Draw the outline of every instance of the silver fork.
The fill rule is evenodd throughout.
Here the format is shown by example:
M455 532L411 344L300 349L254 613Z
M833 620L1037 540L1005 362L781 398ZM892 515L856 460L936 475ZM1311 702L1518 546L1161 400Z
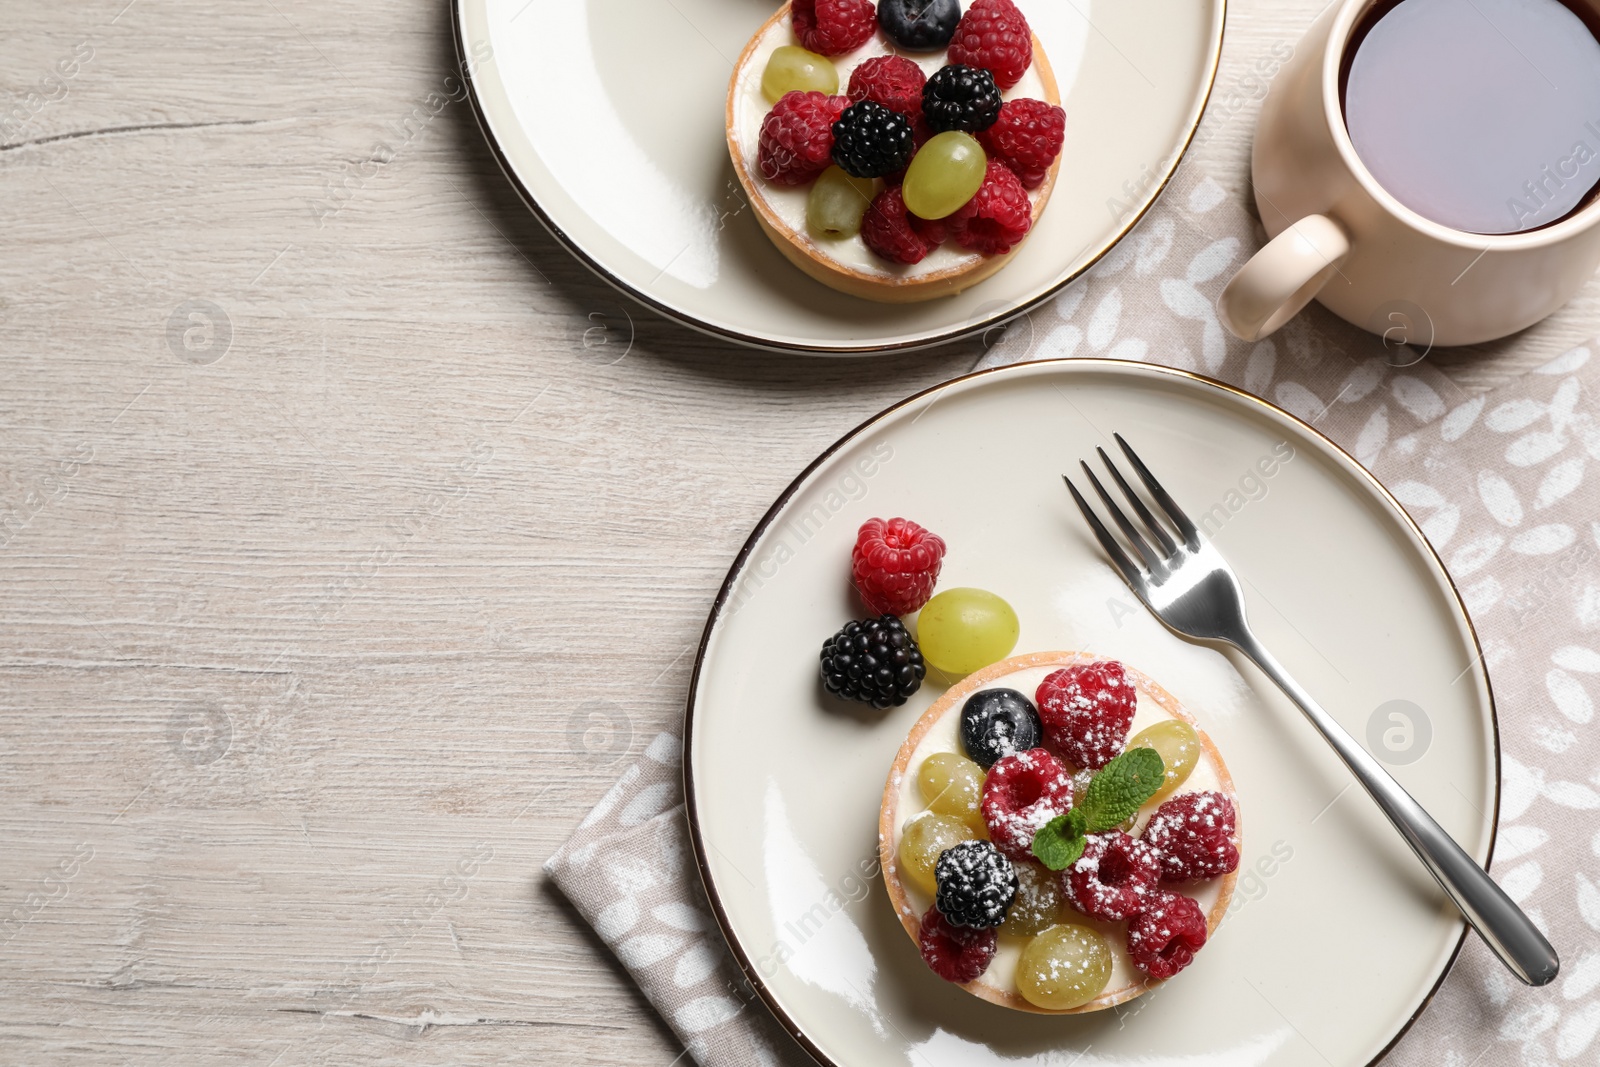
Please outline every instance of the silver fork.
M1289 675L1249 628L1240 586L1232 569L1210 542L1202 540L1196 527L1122 437L1114 438L1180 541L1155 516L1105 452L1097 447L1099 457L1149 536L1144 536L1113 500L1087 463L1079 463L1113 522L1139 557L1132 557L1064 474L1067 487L1099 542L1135 594L1168 627L1183 637L1236 647L1288 695L1341 758L1484 941L1521 980L1537 987L1551 982L1559 971L1559 960L1553 947L1522 911L1406 790Z

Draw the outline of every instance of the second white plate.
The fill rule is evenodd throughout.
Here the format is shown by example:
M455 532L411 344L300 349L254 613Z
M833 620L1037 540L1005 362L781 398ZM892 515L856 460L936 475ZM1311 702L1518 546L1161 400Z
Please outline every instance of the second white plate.
M711 616L689 703L686 774L691 826L704 879L729 943L775 1013L821 1062L836 1067L1022 1065L1029 1067L1237 1067L1316 1064L1356 1067L1376 1059L1422 1009L1459 947L1464 924L1396 834L1294 707L1247 665L1169 634L1126 590L1089 536L1059 478L1120 430L1215 541L1241 577L1255 629L1286 665L1481 862L1490 854L1499 794L1493 704L1470 622L1440 562L1395 501L1349 457L1304 423L1253 397L1191 375L1141 364L1071 360L1024 364L961 379L898 405L834 446L774 505L741 555ZM1071 648L1122 660L1152 676L1197 716L1223 753L1235 778L1246 847L1234 903L1216 936L1187 971L1142 999L1089 1017L1039 1018L987 1005L931 975L901 928L875 872L877 813L886 773L908 729L939 692L930 683L905 706L877 716L825 697L816 678L819 645L860 609L847 581L856 528L871 515L911 517L941 534L950 545L939 586L979 586L1006 597L1022 619L1017 653Z
M457 43L484 130L508 175L553 234L599 274L652 307L709 332L758 346L840 353L920 347L981 330L1045 299L1102 256L1143 215L1175 168L1200 119L1220 54L1226 0L1017 0L1050 55L1068 117L1059 183L1037 231L1007 268L960 296L914 305L884 305L839 294L801 274L762 235L735 179L724 142L724 103L732 67L747 41L779 5L773 0L456 0Z

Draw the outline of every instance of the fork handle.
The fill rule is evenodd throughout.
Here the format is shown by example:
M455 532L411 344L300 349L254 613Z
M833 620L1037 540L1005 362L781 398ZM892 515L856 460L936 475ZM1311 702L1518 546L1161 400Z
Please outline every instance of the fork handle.
M1528 985L1541 986L1555 979L1560 965L1555 949L1521 909L1380 764L1296 682L1264 646L1246 629L1242 639L1232 642L1273 680L1297 705L1339 755L1479 935L1509 969Z

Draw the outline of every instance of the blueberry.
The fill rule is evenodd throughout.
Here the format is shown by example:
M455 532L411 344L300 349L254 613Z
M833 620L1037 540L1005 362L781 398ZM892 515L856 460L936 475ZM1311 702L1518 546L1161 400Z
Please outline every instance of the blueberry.
M1013 689L1000 688L982 690L969 697L962 708L961 723L962 743L969 757L986 770L1004 756L1038 747L1042 734L1042 725L1038 712L1026 696Z
M890 40L903 49L915 51L937 51L945 48L952 38L962 15L959 0L879 0L877 9L879 26Z

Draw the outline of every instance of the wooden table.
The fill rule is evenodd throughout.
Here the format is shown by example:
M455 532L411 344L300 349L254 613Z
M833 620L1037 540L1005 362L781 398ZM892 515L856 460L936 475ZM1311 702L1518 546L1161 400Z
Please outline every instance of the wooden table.
M3 203L0 546L0 1062L113 1064L504 1063L670 1064L682 1051L599 943L543 879L539 866L654 733L679 723L693 646L729 561L768 502L819 449L888 402L970 368L979 342L894 358L828 361L758 354L710 340L631 305L566 255L528 214L494 164L466 103L448 98L454 64L445 3L12 3L0 52L10 110L0 120ZM1216 96L1193 165L1244 199L1261 58L1297 37L1323 0L1235 0ZM1600 288L1593 286L1543 325L1491 350L1435 354L1466 389L1480 389L1586 338L1600 321Z

